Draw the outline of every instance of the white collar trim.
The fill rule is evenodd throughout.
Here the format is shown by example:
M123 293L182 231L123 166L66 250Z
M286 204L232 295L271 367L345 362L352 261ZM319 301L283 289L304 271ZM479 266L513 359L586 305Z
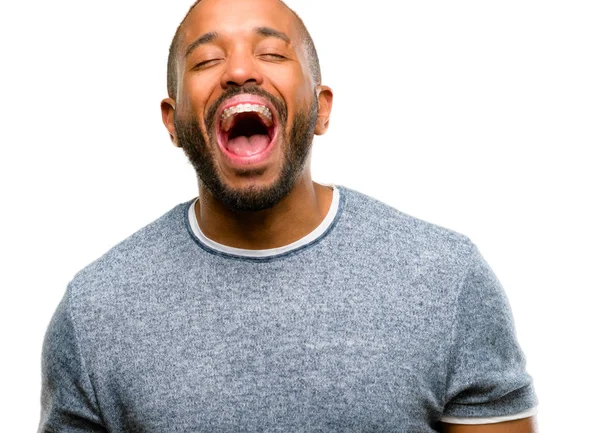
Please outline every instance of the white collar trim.
M329 185L333 190L333 195L331 204L328 213L319 225L311 232L302 238L290 244L280 247L269 249L262 249L256 250L236 248L215 242L204 235L199 226L194 209L197 199L192 202L188 211L188 216L191 229L198 240L206 246L214 250L228 254L245 257L258 257L263 258L282 254L291 251L308 244L320 237L327 230L334 220L338 212L340 197L339 189L333 185Z

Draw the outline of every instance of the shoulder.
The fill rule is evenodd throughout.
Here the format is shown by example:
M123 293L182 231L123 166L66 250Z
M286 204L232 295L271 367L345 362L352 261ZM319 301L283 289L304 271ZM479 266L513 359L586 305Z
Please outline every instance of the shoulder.
M185 246L185 241L189 239L186 220L187 210L191 201L176 206L158 218L117 244L100 257L79 271L73 278L69 284L69 291L73 307L77 307L81 298L88 298L87 301L99 301L103 298L113 296L115 291L122 287L135 277L139 280L139 276L156 273L158 263L163 263Z
M468 237L455 231L423 220L407 214L370 196L345 187L340 187L344 201L343 217L340 222L344 229L351 230L354 236L361 238L363 243L375 245L386 250L388 254L395 254L414 259L419 258L440 265L444 262L452 262L465 267L477 253L476 247Z

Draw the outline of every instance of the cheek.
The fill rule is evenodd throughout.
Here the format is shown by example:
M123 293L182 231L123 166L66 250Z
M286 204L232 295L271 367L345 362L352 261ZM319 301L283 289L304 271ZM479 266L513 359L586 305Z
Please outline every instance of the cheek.
M210 95L203 89L198 86L190 86L182 96L181 100L177 101L178 110L182 116L188 119L193 118L199 126L202 134L206 140L210 139L206 122L206 113L211 102L209 99Z
M181 101L188 110L203 118L205 110L209 104L209 99L211 98L212 86L207 85L207 80L202 80L192 75L184 79L182 99Z
M308 110L314 97L314 90L312 87L312 80L308 79L296 71L294 74L289 74L285 78L281 75L276 79L270 80L279 95L286 102L289 116L288 123L293 122L293 116L300 110Z
M290 90L294 96L294 104L298 107L302 107L303 109L309 106L310 103L314 97L314 91L311 79L303 75L300 77L296 77L296 79L291 86Z

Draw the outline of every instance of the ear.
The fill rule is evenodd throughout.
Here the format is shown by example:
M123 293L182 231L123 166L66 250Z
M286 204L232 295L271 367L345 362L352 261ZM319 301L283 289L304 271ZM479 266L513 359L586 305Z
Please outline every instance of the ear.
M322 135L327 131L329 124L330 115L332 107L333 94L331 89L326 86L318 86L317 90L318 106L318 113L317 124L315 128L315 135Z
M166 98L161 101L161 108L163 124L164 124L170 136L172 143L177 147L181 147L178 142L174 122L175 108L176 104L175 100L171 98Z

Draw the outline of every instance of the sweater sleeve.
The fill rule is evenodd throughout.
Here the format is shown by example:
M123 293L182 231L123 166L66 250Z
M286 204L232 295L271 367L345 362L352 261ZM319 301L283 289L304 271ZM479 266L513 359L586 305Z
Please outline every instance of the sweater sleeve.
M537 403L532 381L525 368L525 357L517 342L513 319L509 304L503 289L490 267L480 255L478 250L474 248L473 260L463 279L456 305L456 310L449 361L445 407L441 421L454 422L458 419L495 418L507 417L530 413Z
M69 293L68 290L57 308L46 332L42 354L42 378L41 415L38 433L55 432L67 433L84 432L105 432L101 419L93 388L85 367L70 310Z

